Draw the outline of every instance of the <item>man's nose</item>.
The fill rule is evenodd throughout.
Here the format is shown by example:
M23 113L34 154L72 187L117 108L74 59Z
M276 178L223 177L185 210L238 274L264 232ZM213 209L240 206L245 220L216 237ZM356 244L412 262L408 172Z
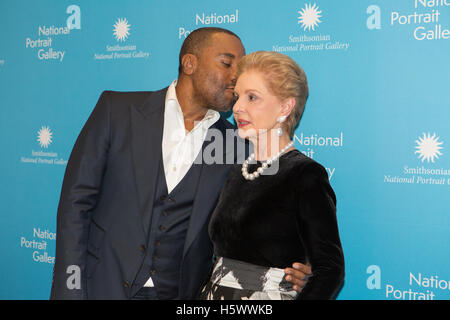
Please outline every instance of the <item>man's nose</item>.
M234 66L231 71L231 83L234 87L235 86L237 79L237 66Z

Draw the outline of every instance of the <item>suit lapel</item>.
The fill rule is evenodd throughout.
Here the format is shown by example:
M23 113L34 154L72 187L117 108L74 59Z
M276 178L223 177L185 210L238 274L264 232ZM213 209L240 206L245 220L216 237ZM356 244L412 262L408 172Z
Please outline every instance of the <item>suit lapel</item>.
M133 106L131 113L131 128L132 133L131 140L135 179L136 179L136 186L141 210L144 233L147 235L153 207L155 188L161 157L165 99L167 88L165 89L152 93L146 101L141 106Z
M219 193L223 185L228 166L224 164L206 164L202 160L200 175L191 215L183 253L183 257L184 257L195 238L205 223L207 223L208 219L214 208ZM220 118L208 131L206 138L201 150L202 154L204 150L211 142L211 129L221 130L223 136L225 139L225 129L222 125Z

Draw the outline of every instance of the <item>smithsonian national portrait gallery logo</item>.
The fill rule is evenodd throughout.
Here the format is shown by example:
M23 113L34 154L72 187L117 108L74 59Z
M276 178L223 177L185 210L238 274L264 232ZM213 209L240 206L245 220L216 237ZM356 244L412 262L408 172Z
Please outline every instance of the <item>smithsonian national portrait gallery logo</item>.
M21 156L20 161L22 163L34 165L61 165L65 166L68 161L58 156L58 153L48 149L53 142L54 134L50 126L46 125L42 125L36 132L35 141L37 147L40 147L40 150L31 149L31 155Z
M432 133L429 132L420 134L414 141L414 146L411 146L411 154L414 154L416 159L416 163L405 164L399 173L395 174L384 174L384 183L397 184L424 185L448 187L450 186L450 167L446 166L443 160L445 160L444 143L437 133Z
M105 51L98 53L94 53L94 60L99 61L105 61L124 60L147 59L149 58L150 54L148 51L139 50L137 45L129 42L132 28L131 24L126 17L121 17L116 19L112 26L112 33L108 37L105 33L105 38L116 39L114 44L106 44ZM135 41L140 39L135 39L139 36L134 31L131 41Z
M325 13L318 3L308 2L310 3L306 3L298 9L296 18L297 22L295 28L292 20L287 22L292 28L286 40L282 40L272 45L272 50L278 52L287 54L297 52L313 54L319 52L326 52L330 53L337 52L347 52L350 47L350 42L345 40L337 39L333 33L319 31L323 28L327 28L327 30L333 30L333 26L329 23L326 27L327 17L334 13L331 12Z

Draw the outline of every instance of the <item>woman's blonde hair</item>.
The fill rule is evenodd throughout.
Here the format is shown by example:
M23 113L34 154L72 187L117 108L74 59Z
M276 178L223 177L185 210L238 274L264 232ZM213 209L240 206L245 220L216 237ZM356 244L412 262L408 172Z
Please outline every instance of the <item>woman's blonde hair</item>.
M256 51L245 56L239 61L237 75L239 77L243 73L250 70L259 71L264 77L270 91L281 100L284 100L293 97L296 102L292 111L284 123L287 131L291 138L294 134L295 129L301 119L309 92L306 75L302 68L292 59L288 56L277 52L265 51Z

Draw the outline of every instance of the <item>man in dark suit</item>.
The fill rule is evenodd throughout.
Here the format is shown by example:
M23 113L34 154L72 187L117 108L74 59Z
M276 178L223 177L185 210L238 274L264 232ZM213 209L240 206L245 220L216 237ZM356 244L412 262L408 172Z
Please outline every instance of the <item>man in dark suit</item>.
M233 90L236 79L236 65L245 52L239 37L227 30L216 28L203 28L192 32L183 44L180 54L179 78L167 88L153 92L104 92L77 139L67 166L58 207L56 252L51 299L194 299L210 274L213 261L213 249L208 234L208 222L231 164L222 162L207 164L199 158L212 141L211 134L214 130L226 135L226 130L235 129L229 122L219 116L218 112L229 110L234 102ZM288 268L299 291L304 284L309 268L299 264L298 269Z

